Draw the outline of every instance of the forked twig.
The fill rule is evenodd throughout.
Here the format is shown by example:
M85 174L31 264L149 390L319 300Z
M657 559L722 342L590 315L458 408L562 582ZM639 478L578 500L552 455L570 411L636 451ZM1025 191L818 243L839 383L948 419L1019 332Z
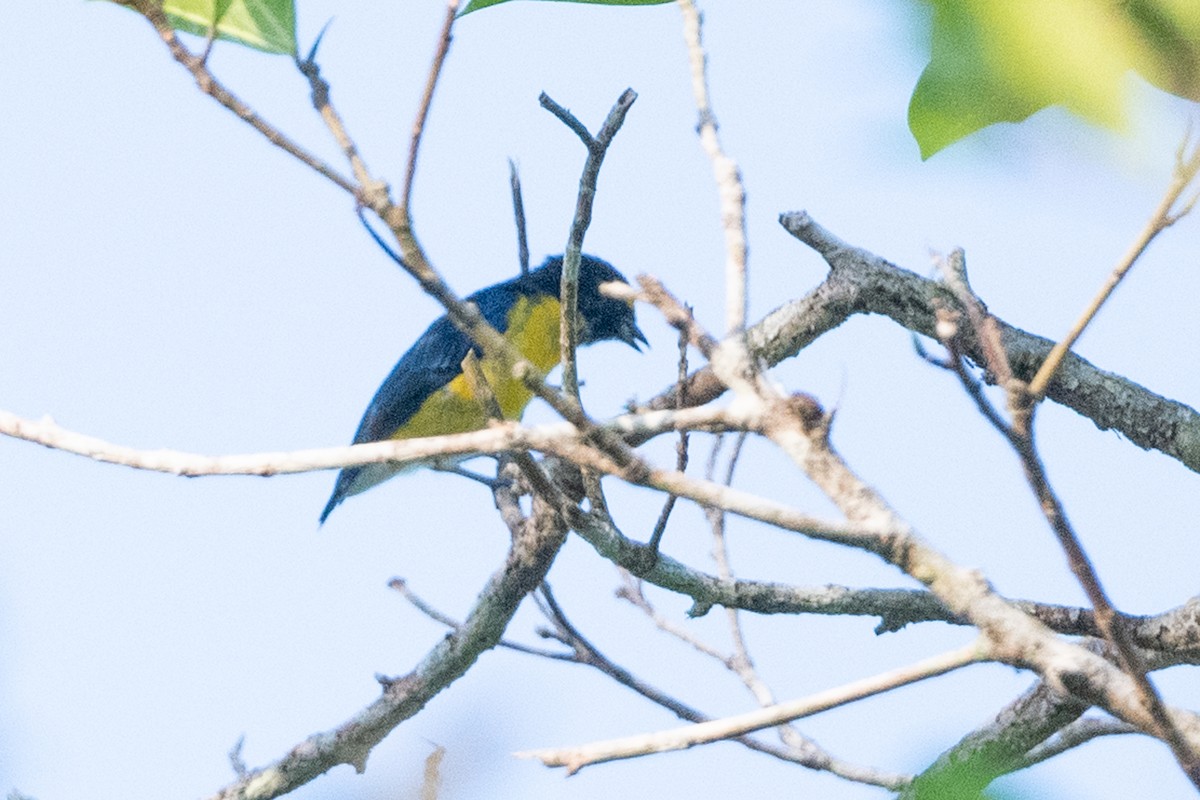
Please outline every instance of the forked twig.
M1173 722L1138 653L1122 614L1115 608L1049 480L1038 451L1033 431L1035 392L1006 379L1012 423L1007 423L993 408L966 369L957 344L957 329L947 325L943 342L950 353L950 366L985 418L1002 433L1019 458L1027 481L1067 560L1068 566L1088 598L1093 609L1095 621L1105 639L1113 647L1119 667L1132 678L1140 698L1153 721L1153 733L1168 744L1185 774L1200 789L1200 758ZM957 250L942 264L947 283L967 310L974 333L981 341L990 369L1007 373L1008 362L998 328L969 288L962 251ZM1183 187L1196 174L1194 169L1190 175L1179 176L1182 183L1172 199L1158 210L1159 216L1169 210ZM1199 148L1194 156L1196 169L1200 171L1200 152ZM1150 242L1147 238L1138 253Z
M588 152L580 182L575 211L565 251L561 279L561 301L560 342L563 392L576 404L579 398L576 352L578 345L578 327L575 323L577 313L579 268L584 236L590 224L593 204L599 172L608 148L623 122L637 95L632 89L626 89L613 106L596 136L592 136L585 126L566 109L543 92L539 97L539 103L580 137Z

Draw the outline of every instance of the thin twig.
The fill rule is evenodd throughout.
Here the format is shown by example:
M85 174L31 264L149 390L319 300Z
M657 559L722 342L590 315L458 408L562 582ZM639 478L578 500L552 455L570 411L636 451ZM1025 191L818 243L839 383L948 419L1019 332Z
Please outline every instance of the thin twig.
M481 404L491 421L501 421L504 417L498 401L490 383L473 348L463 360L462 364L464 377L471 393Z
M977 337L984 354L984 365L992 372L998 385L1007 388L1013 379L1012 371L996 319L989 313L971 288L967 274L966 257L962 248L956 248L946 257L937 259L945 283L965 310L971 329ZM952 339L954 336L940 336L944 339Z
M688 338L686 333L680 332L678 345L679 351L676 391L676 409L686 407L686 383L688 372L688 359L687 354ZM665 529L677 499L676 495L668 495L648 541L648 547L654 554L658 552ZM680 430L676 450L676 470L681 473L686 472L688 461L689 432Z
M519 265L521 274L526 275L529 271L530 258L527 238L526 219L523 202L522 189L519 172L515 162L510 158L508 162L515 225L517 236Z
M758 674L746 643L740 620L739 611L735 608L724 608L734 653L728 660L728 665L750 691L761 706L769 706L775 702L772 692ZM726 515L720 508L705 507L713 541L713 555L717 569L717 575L723 580L735 580L729 554L726 533ZM743 433L737 436L720 483L731 487L734 473L747 436ZM788 736L798 733L781 725L780 736L790 744ZM705 476L712 481L716 461L710 461L710 467Z
M639 680L631 673L610 660L570 622L547 583L543 583L541 590L545 603L541 606L545 616L557 630L556 638L574 650L574 662L599 669L614 680L684 719L692 721L704 715L679 701Z
M161 0L116 0L121 4L132 8L145 17L155 29L168 48L173 58L191 73L199 89L236 115L260 133L272 144L288 153L352 195L358 195L358 187L323 161L291 140L236 97L218 81L208 69L203 59L193 54L182 44L162 9Z
M546 603L539 603L539 608L556 629L552 636L575 650L574 662L597 669L613 680L687 721L695 723L709 722L712 718L641 680L608 658L571 623L554 597L547 584L543 583L542 590ZM747 735L732 739L750 749L812 769L827 771L852 781L897 790L907 785L911 777L846 762L836 758L818 747L775 746L767 744Z
M628 571L621 570L622 585L616 592L617 597L628 602L643 613L660 631L688 645L703 655L713 659L728 667L729 657L718 649L660 613L644 594L641 581L636 579Z
M728 739L823 711L933 677L985 660L987 647L981 640L968 646L932 657L913 664L792 701L738 715L685 727L594 743L572 748L536 750L517 753L518 757L539 759L547 766L565 766L570 774L588 765L662 752L685 749L697 745Z
M235 775L240 778L244 778L248 773L248 769L245 763L243 749L244 751L245 737L243 733L237 740L231 748L228 754L230 765Z
M214 15L205 38L204 48L200 57L202 63L206 65L219 34L219 26L233 4L227 0L224 2L216 2L213 7Z
M442 763L447 749L441 745L436 745L429 755L425 758L421 792L421 800L438 800L442 783Z
M316 55L319 44L325 32L323 28L305 59L296 59L296 67L309 82L313 107L319 114L345 156L360 187L363 203L375 207L382 203L388 203L388 188L385 183L373 179L353 139L349 134L343 120L332 104L329 84L321 75Z
M472 394L483 406L492 424L502 421L503 415L498 401L491 385L474 350L470 350L462 362L463 372ZM511 458L535 492L547 497L556 493L552 483L541 468L525 449L500 455L502 462L505 457ZM496 492L498 505L504 501L504 492ZM499 467L503 470L503 462Z
M1137 728L1127 723L1109 718L1084 717L1063 728L1041 745L1027 752L1019 768L1027 768L1064 753L1098 737L1141 733Z
M452 40L452 29L457 16L459 0L449 0L439 40L417 115L412 128L409 151L400 205L405 209L409 208L420 143L436 86Z
M280 759L251 771L212 796L212 800L271 800L307 783L341 764L351 764L361 773L372 749L402 722L418 713L433 697L465 673L485 650L496 646L524 597L541 583L565 539L566 531L558 514L535 496L533 503L533 516L513 529L513 542L503 567L492 575L462 625L441 639L409 674L397 679L381 678L382 696L334 729L317 733L289 749Z
M452 630L456 631L462 628L462 623L437 609L413 591L404 579L395 576L387 583L388 587L398 592L407 602L424 615ZM553 660L573 660L572 654L547 650L533 647L501 638L497 646L515 651Z
M1122 280L1157 236L1191 211L1197 198L1188 199L1180 210L1172 211L1182 194L1200 171L1200 143L1191 145L1190 134L1185 137L1176 153L1176 162L1171 181L1163 197L1148 222L1116 265L1097 294L1065 337L1056 344L1030 383L1028 389L1032 402L1040 401L1066 353L1071 349ZM1187 153L1190 144L1191 153Z
M1133 643L1123 616L1113 605L1102 585L1099 577L1070 522L1060 501L1050 484L1030 430L1024 437L1018 451L1028 482L1067 559L1069 567L1083 589L1093 608L1096 623L1109 643L1113 646L1119 666L1132 678L1138 695L1154 723L1153 733L1168 744L1181 768L1196 787L1200 790L1200 756L1176 726L1151 680Z
M564 254L560 282L560 323L559 336L562 392L568 405L578 407L581 418L583 414L579 393L577 359L579 327L578 320L578 283L584 237L590 225L599 172L608 149L637 96L633 89L626 89L617 100L595 137L568 111L556 103L543 92L539 102L584 140L587 154L579 185L576 206ZM586 494L593 508L604 509L607 505L598 477L585 469L583 476ZM621 447L614 445L610 446L618 460L626 458Z
M738 608L726 606L724 610L733 648L732 654L726 664L738 677L760 705L764 707L777 703L774 694L758 672L746 642ZM713 552L719 578L726 581L736 580L729 556L724 512L714 507L705 507L713 538ZM815 759L825 754L823 749L791 724L784 724L777 727L779 738L791 749L812 754ZM734 473L747 437L746 433L739 433L736 438L721 481L726 486L732 485ZM715 446L706 471L706 477L711 480L715 475L717 449ZM841 774L841 765L830 766L830 771ZM833 760L826 755L821 760Z
M678 0L684 23L684 36L688 50L693 93L699 116L698 131L702 145L710 160L719 191L722 227L726 248L726 335L741 333L745 329L747 309L747 241L745 217L745 194L737 164L722 150L715 116L710 103L706 68L707 60L701 37L702 18L693 0Z
M982 386L969 371L960 341L960 314L942 305L937 308L936 334L948 353L947 359L938 359L926 353L915 335L914 340L919 355L929 364L954 373L982 416L1015 448L1020 447L1020 438L987 397ZM997 378L997 382L1013 385L1011 373L993 318L985 312L966 282L965 260L960 249L949 258L940 260L946 280L959 302L967 311L970 330L976 334L987 360L987 366Z
M1173 723L1137 652L1122 616L1107 596L1099 577L1049 480L1037 449L1033 431L1034 407L1027 402L1032 393L1008 379L1012 424L1003 421L966 370L956 344L956 335L945 336L945 344L951 352L951 365L984 417L1002 433L1019 458L1029 485L1066 558L1070 569L1091 603L1096 624L1115 651L1118 664L1133 680L1138 694L1154 722L1154 733L1168 744L1186 775L1200 788L1200 758ZM947 282L967 311L974 333L982 343L992 371L1007 371L1008 363L998 330L970 289L966 277L965 256L957 249L943 265ZM1200 169L1199 149L1196 165Z
M408 272L409 270L403 258L375 229L366 217L364 210L364 206L360 206L356 209L356 213L362 225L372 239L384 252L390 259L402 269Z
M577 311L579 268L583 241L590 223L598 175L608 148L624 121L625 117L637 96L633 89L626 89L618 99L595 137L568 111L543 92L539 99L542 105L562 121L583 140L588 153L580 180L575 213L572 222L564 255L561 279L561 300L560 341L563 393L578 404L579 398L576 352L578 345Z
M580 138L584 145L590 149L594 140L590 132L570 111L556 102L543 91L539 97L539 104L560 120Z

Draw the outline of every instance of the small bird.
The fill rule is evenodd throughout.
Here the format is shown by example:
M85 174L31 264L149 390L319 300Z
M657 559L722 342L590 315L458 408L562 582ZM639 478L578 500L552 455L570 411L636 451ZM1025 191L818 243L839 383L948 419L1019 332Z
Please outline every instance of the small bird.
M383 382L365 412L352 444L450 434L483 429L489 418L487 408L475 392L462 364L472 350L505 419L518 419L533 396L526 386L506 371L443 314L417 339ZM542 372L548 371L560 362L560 285L563 256L553 256L528 273L477 291L466 299L476 305L484 318ZM638 343L648 344L636 321L631 305L600 294L599 285L611 281L628 282L614 267L599 258L582 255L578 296L579 344L584 345L605 340L622 341L639 350ZM321 524L342 501L410 468L385 463L346 467L339 472L332 495L320 516Z

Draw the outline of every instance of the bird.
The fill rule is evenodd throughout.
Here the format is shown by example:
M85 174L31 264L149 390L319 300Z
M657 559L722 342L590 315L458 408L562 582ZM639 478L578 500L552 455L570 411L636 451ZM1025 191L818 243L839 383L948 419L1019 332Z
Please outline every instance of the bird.
M458 433L486 428L489 416L485 402L474 392L472 376L465 373L463 364L472 350L505 419L519 419L533 394L521 381L504 371L498 358L492 358L444 315L433 322L400 359L378 389L360 421L352 444ZM476 305L483 317L543 373L560 362L560 284L564 256L549 256L538 268L470 294L465 300ZM627 282L623 275L605 260L585 254L581 258L577 304L580 346L607 340L621 341L640 351L639 343L649 345L628 302L602 295L599 288L604 282ZM379 463L341 468L331 495L318 520L321 525L341 502L417 465Z

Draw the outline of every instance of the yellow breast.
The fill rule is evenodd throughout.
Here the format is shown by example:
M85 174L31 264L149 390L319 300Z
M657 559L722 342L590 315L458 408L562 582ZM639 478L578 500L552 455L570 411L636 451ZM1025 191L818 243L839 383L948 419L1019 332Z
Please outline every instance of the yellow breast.
M488 415L484 404L479 398L475 387L465 374L459 374L444 387L430 396L392 438L403 439L456 433L478 430L486 426ZM560 305L557 298L540 297L521 297L510 311L505 338L516 346L527 360L545 373L559 363L560 350L559 337ZM485 355L479 364L505 419L519 419L533 394L498 361Z

